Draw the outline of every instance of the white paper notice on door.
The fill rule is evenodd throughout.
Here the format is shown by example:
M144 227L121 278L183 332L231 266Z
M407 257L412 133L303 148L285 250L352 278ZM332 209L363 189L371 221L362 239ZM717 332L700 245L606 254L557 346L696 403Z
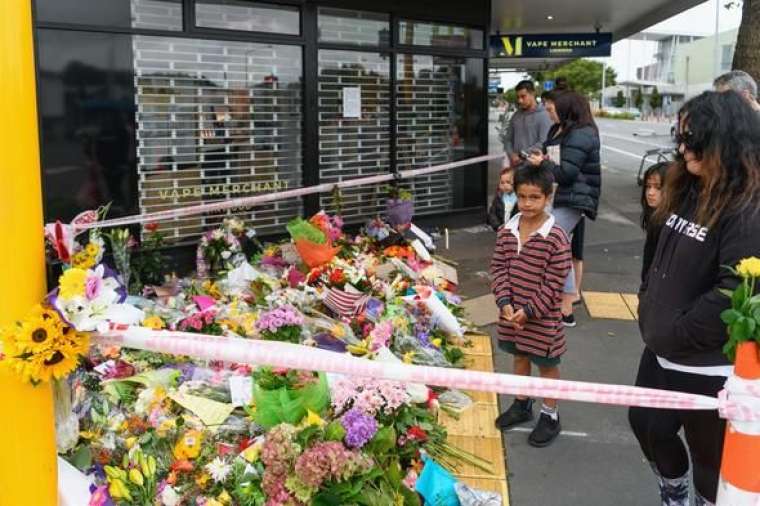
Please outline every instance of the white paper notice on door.
M360 87L343 87L343 118L361 118L361 92Z

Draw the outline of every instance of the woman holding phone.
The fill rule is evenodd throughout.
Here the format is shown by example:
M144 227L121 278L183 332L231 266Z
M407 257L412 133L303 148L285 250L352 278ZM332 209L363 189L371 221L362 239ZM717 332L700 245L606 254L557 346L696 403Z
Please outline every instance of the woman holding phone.
M588 100L580 94L570 91L554 93L550 92L542 97L546 111L555 124L550 130L542 152L527 153L527 162L534 166L545 166L553 172L557 185L554 196L552 213L558 225L571 237L582 217L586 216L592 220L596 218L601 188L600 144L598 130L593 118ZM572 312L573 302L578 295L575 284L575 275L572 271L566 280L562 303L563 323L569 327L575 326L576 322Z

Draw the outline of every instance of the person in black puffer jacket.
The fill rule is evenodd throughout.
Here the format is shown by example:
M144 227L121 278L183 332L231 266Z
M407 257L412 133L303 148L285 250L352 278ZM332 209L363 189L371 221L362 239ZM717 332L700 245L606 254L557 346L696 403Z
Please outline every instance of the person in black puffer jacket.
M601 188L600 144L598 131L587 99L578 93L568 91L564 92L545 94L542 98L546 109L555 124L550 130L542 153L532 153L527 162L535 166L544 166L552 170L557 184L553 204L553 213L557 222L570 237L583 215L593 220L596 218ZM563 320L567 326L575 326L575 320L572 314L572 302L577 297L573 271L566 282L562 306Z

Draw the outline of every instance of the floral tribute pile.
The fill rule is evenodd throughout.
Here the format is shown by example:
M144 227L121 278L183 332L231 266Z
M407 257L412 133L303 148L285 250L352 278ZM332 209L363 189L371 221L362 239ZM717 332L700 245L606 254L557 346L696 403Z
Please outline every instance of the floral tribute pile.
M230 220L202 237L197 248L197 268L191 277L171 275L162 248L165 242L156 225L144 225L142 248L127 229L104 232L94 228L78 235L76 225L58 223L45 228L52 262L59 268L58 286L22 321L2 332L2 364L32 383L55 381L57 441L60 455L91 480L90 506L121 505L209 506L396 505L436 504L417 483L430 462L450 471L464 462L489 470L491 464L447 444L445 430L437 421L437 409L459 412L471 402L463 393L398 382L196 359L92 344L91 334L115 324L294 343L377 360L462 368L465 324L447 265L425 253L401 231L376 218L356 237L343 234L341 218L321 212L309 220L296 219L288 225L291 241L264 245L240 221ZM92 212L77 220L88 222L104 218L102 213Z

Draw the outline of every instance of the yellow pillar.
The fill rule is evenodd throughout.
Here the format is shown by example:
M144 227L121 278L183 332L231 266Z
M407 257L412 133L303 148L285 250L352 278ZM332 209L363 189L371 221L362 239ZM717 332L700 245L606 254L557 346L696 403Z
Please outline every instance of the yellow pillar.
M38 137L31 0L1 0L0 5L0 45L3 49L0 59L0 176L0 327L22 317L45 295L45 280L42 203ZM0 506L53 506L57 505L56 458L52 393L49 385L31 386L4 372L0 372Z

